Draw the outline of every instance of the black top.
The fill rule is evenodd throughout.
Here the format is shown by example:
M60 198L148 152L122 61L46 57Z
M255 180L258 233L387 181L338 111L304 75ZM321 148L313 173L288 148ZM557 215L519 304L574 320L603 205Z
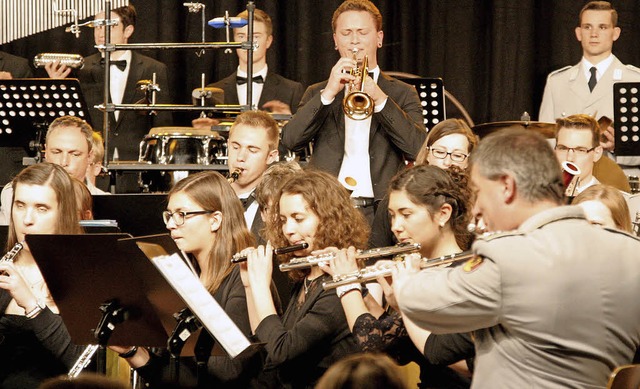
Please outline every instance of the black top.
M329 366L346 355L360 351L355 339L349 330L345 315L335 291L324 291L321 282L331 279L327 274L313 280L306 293L302 281L295 285L290 302L282 319L275 315L271 315L262 320L256 329L255 334L259 340L266 343L267 356L262 384L268 387L279 388L312 388Z
M369 313L364 313L357 318L354 324L353 333L364 351L383 352L395 359L401 365L414 362L420 366L420 388L470 388L470 380L461 376L447 366L463 359L472 358L475 352L473 343L468 334L430 335L426 341L424 355L417 350L410 339L400 314L393 311L384 313L377 319Z
M82 352L84 347L73 345L69 334L60 316L47 308L31 320L24 316L18 315L4 314L0 316L0 377L0 389L21 389L38 388L42 381L68 372ZM0 290L0 308L3 313L11 299L9 293L4 290Z

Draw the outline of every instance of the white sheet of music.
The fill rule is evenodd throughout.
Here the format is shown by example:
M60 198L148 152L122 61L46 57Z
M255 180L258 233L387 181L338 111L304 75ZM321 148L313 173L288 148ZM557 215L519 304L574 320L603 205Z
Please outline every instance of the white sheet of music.
M185 301L192 312L232 358L236 356L250 346L250 342L205 288L197 277L177 254L167 256L157 256L150 259L171 285Z

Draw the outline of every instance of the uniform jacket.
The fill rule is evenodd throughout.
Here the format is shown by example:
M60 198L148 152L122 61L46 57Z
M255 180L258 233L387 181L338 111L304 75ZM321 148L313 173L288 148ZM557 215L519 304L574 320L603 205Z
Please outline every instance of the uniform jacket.
M27 59L12 55L2 51L0 51L0 71L5 71L11 73L14 79L19 78L29 78L33 77L32 71L29 65L29 61Z
M523 223L518 231L477 240L472 249L485 260L473 266L469 263L450 269L430 269L416 274L397 291L401 310L418 325L438 333L475 331L476 360L472 388L587 388L604 387L612 370L617 366L630 363L640 343L640 312L638 275L640 271L640 240L630 235L589 224L578 207L566 206L541 212Z

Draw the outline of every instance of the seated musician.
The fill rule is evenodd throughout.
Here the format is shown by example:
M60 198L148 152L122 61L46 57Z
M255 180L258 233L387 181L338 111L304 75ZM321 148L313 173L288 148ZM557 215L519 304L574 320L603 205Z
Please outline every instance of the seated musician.
M377 51L383 43L382 16L377 8L370 0L347 0L341 4L333 14L332 24L335 47L341 57L331 69L328 80L309 87L303 96L299 109L282 131L282 144L295 153L313 141L314 149L310 165L333 174L344 183L348 177L356 180L357 184L351 195L371 225L374 217L374 205L383 198L391 178L405 166L405 159L414 161L426 137L420 101L415 88L385 75L378 66ZM368 69L374 76L364 75L364 92L370 97L374 107L372 115L365 119L359 120L343 113L343 99L346 84L351 82L360 90L361 79L357 79L351 72L367 55Z
M0 80L7 80L21 78L30 78L34 76L28 60L2 51L0 51Z
M322 283L330 278L317 266L289 272L295 283L291 300L283 316L278 316L274 304L268 291L273 270L272 247L269 242L266 247L260 246L255 250L249 250L248 261L242 266L252 330L259 341L266 343L267 357L261 383L270 382L269 387L281 387L302 388L312 387L328 367L344 356L359 351L356 341L349 330L345 316L335 292L323 290ZM267 219L267 232L269 241L279 247L306 242L310 247L293 253L293 258L304 257L317 250L333 246L340 247L354 246L364 248L367 238L368 229L364 218L351 204L348 193L335 178L326 173L315 171L302 171L291 177L279 191L275 204L275 211L279 217Z
M434 126L430 131L416 158L415 165L429 164L445 169L455 166L466 170L469 155L477 145L478 141L477 137L463 120L457 119L447 119ZM369 242L369 247L386 247L396 243L395 237L392 231L388 212L381 212L388 208L388 196L385 196L378 206L382 210L376 213Z
M225 179L218 172L201 172L189 176L176 184L169 193L167 210L162 214L166 225L178 247L190 257L202 283L229 316L246 336L251 336L244 288L241 281L239 268L233 266L230 261L233 254L255 244L254 240L244 221L241 203ZM259 366L250 368L253 358L240 358L232 359L226 355L211 356L211 348L203 345L215 343L207 331L201 331L196 348L204 349L197 357L181 358L179 369L180 385L192 387L198 384L210 387L246 387L251 379L251 374L260 370ZM145 348L130 348L113 347L152 386L170 378L170 367L168 355L160 356L151 353Z
M12 180L13 193L7 250L11 250L20 241L24 246L13 259L0 261L0 360L0 386L4 389L21 389L38 388L40 383L48 378L67 373L83 351L82 347L71 344L71 339L28 246L25 242L25 234L73 234L82 232L79 225L73 184L68 173L60 166L46 162L27 167Z
M72 176L86 183L91 194L103 194L106 193L96 187L86 180L86 172L92 157L92 145L93 131L90 125L86 121L74 116L63 116L54 120L49 126L45 140L45 152L44 156L46 161L60 165ZM0 224L5 224L9 221L12 193L12 186L10 182L4 187L0 196Z
M418 271L400 268L393 276L393 286L398 305L404 315L421 328L438 333L473 332L473 340L477 351L473 380L476 388L504 388L537 387L541 388L604 387L612 370L617 366L630 363L640 343L640 307L636 298L640 294L638 253L640 241L620 231L595 227L587 221L580 207L563 205L563 182L557 158L545 138L526 130L502 129L482 139L470 159L472 187L476 196L473 214L484 221L489 231L506 231L478 237L473 244L474 258L461 266ZM587 145L566 145L570 147L582 147Z
M403 319L396 304L392 289L384 277L377 277L386 295L386 300L392 309L386 311L369 294L365 296L359 283L339 287L337 291L346 315L349 326L364 351L383 351L403 363L414 361L420 366L420 388L445 387L469 387L469 370L464 362L475 356L474 348L469 334L434 335L417 327L409 321ZM470 219L471 194L466 174L455 168L443 170L434 166L423 165L410 168L397 175L390 183L388 209L391 219L391 228L399 243L420 243L419 255L424 258L434 258L459 253L469 248L470 236L466 229ZM339 253L329 271L335 274L349 274L358 270L354 249ZM447 366L459 362L454 368L460 370L464 374L458 374Z
M269 15L260 9L254 9L253 41L258 43L258 47L253 51L252 103L259 109L273 113L290 115L296 111L304 90L302 84L285 78L268 69L267 60L267 52L273 41L273 28L272 21ZM243 49L236 49L239 65L236 72L217 82L207 85L207 87L215 87L224 90L224 104L247 104L247 65L248 61L247 50ZM233 29L234 40L240 42L248 41L248 26ZM217 120L205 117L193 120L192 125L196 127L209 127L218 123ZM248 15L246 10L236 16L247 19Z

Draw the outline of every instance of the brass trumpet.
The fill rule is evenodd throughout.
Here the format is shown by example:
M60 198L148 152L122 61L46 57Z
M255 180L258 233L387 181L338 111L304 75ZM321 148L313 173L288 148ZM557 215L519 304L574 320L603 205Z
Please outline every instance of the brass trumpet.
M373 113L375 106L373 100L368 94L364 92L364 86L366 78L368 74L368 57L366 54L360 67L357 66L351 69L350 74L360 80L360 90L356 90L354 82L350 82L345 89L345 94L342 105L344 113L352 120L364 120L370 117ZM358 48L353 48L353 59L357 61L356 55L357 57Z
M345 285L366 282L375 280L379 276L390 276L397 262L392 263L388 263L377 264L363 268L351 273L343 274L334 276L332 281L323 283L323 289L328 290L333 289ZM440 257L432 259L422 258L420 264L421 269L460 263L473 258L475 254L469 251L459 253Z
M395 256L401 254L409 253L419 251L421 247L419 243L412 243L365 250L359 250L355 257L358 259L376 259ZM292 259L290 262L279 265L279 270L285 272L300 269L310 268L324 262L328 262L336 256L333 252L325 254Z
M230 173L228 178L227 179L229 183L230 184L234 183L239 177L241 174L243 170L244 169L238 168L237 168L232 172Z

